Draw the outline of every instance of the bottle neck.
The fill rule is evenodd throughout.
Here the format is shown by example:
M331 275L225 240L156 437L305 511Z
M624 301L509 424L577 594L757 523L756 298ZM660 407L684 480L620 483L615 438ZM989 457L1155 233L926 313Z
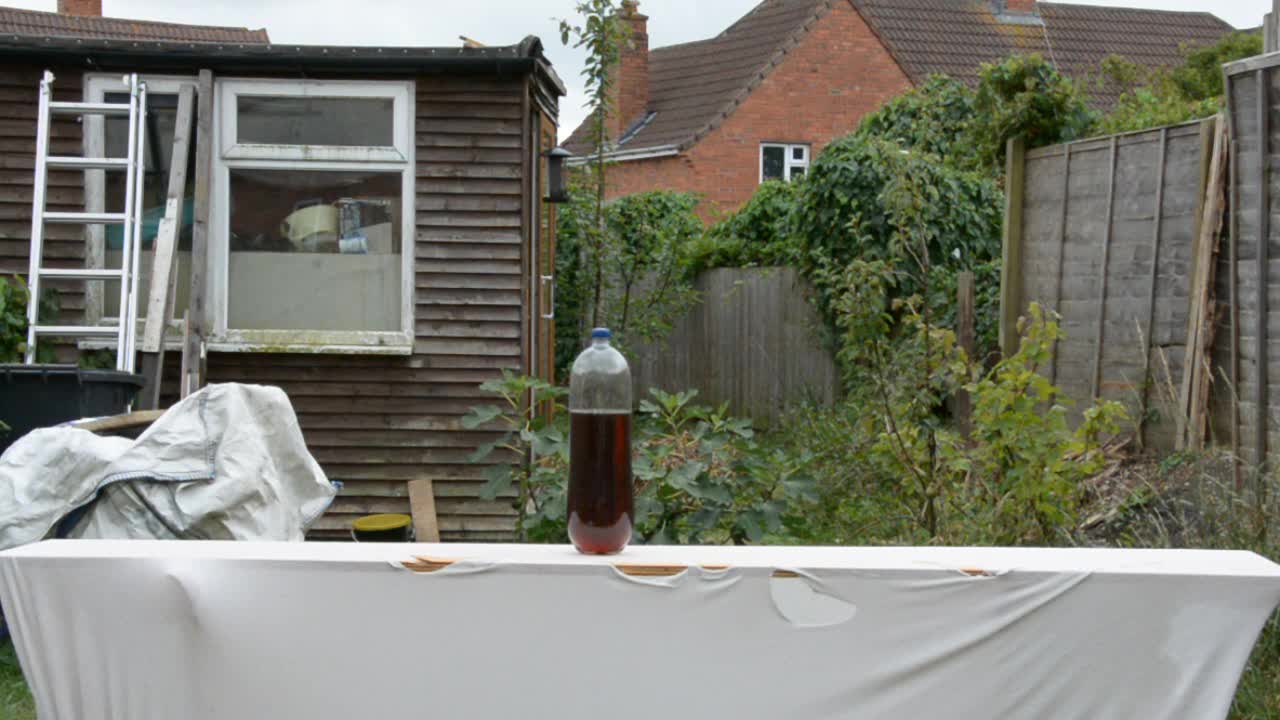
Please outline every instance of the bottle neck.
M601 349L609 347L610 343L609 339L605 338L592 338L592 347L595 349Z

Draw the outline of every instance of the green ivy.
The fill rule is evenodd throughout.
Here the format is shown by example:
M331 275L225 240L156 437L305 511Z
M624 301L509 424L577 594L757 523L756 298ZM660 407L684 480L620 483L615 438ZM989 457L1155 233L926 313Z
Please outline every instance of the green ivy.
M16 363L23 362L27 346L27 314L30 291L22 275L0 276L0 363ZM60 302L56 292L48 291L43 293L38 311L40 318L55 318L60 310ZM55 358L52 348L48 344L37 347L37 361L43 363L53 362Z
M969 139L978 121L975 92L959 81L946 76L934 75L921 84L891 99L878 109L862 118L854 135L864 138L877 138L893 142L903 148L933 154L944 162L962 168L972 168L982 165L976 153L976 145Z

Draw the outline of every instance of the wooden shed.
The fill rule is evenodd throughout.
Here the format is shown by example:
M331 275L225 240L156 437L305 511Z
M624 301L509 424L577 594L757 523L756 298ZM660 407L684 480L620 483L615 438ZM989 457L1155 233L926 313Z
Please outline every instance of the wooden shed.
M148 224L163 210L179 93L184 84L198 88L184 223L179 232L177 306L167 344L180 348L185 332L196 338L206 355L205 381L279 385L292 399L311 451L343 490L314 532L319 536L345 536L352 518L374 512L409 512L411 503L434 499L442 539L480 541L509 538L514 520L509 500L479 500L483 467L468 463L468 455L494 435L462 429L459 418L485 397L477 385L506 369L549 377L551 371L554 226L545 155L555 144L558 103L565 91L533 36L514 46L466 48L334 47L0 35L0 272L25 275L28 265L38 88L44 70L54 73L54 100L109 102L123 92L122 73L139 73L147 84L149 109L142 268L144 290L150 261ZM111 228L49 225L43 254L46 267L107 267L119 259L120 237ZM51 171L47 210L95 211L118 202L123 183L101 170ZM54 118L51 154L122 157L125 133L108 118ZM117 293L105 282L54 282L63 323L114 323ZM363 245L357 253L334 242L334 225L350 215L360 218ZM104 347L81 339L56 346L62 362ZM175 352L166 359L165 396L176 397L178 362Z

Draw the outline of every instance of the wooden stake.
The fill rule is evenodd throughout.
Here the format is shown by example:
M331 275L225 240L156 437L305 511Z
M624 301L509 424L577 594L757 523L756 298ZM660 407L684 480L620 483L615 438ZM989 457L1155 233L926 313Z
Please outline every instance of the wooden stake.
M1065 260L1065 249L1069 204L1072 145L1067 143L1064 149L1064 161L1062 187L1062 196L1060 220L1058 232L1058 255L1056 269L1056 279L1053 311L1061 317L1062 311L1063 267ZM1050 381L1052 385L1057 386L1059 350L1059 339L1055 338L1051 350L1051 358Z
M428 478L411 480L408 484L411 512L415 530L415 537L418 542L433 543L440 543L440 537L434 493L433 481Z
M1152 242L1152 258L1149 279L1149 312L1144 337L1144 356L1143 379L1141 395L1141 413L1137 437L1138 444L1140 449L1145 446L1146 419L1148 414L1151 379L1151 357L1153 342L1157 280L1159 265L1162 224L1168 132L1168 128L1161 128L1156 193L1154 208Z
M999 330L1001 351L1006 359L1017 352L1020 337L1017 325L1023 309L1022 272L1023 195L1024 191L1025 145L1023 138L1010 138L1007 144L1006 173L1006 198L1002 254L1001 281L1001 315Z
M956 325L957 343L965 352L971 366L981 360L975 358L976 347L975 336L975 281L973 272L965 271L957 274L957 306ZM971 432L972 410L971 397L967 391L961 390L955 394L955 416L958 429L962 437L968 440Z
M1118 149L1118 136L1112 136L1110 142L1110 152L1106 222L1101 249L1101 258L1100 281L1091 391L1091 398L1096 401L1101 395L1102 365L1104 347L1110 249L1113 232L1114 209L1116 189L1115 185Z

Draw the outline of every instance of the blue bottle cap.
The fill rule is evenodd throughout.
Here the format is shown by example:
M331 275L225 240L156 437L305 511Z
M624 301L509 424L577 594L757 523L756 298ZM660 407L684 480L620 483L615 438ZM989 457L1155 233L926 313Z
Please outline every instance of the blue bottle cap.
M595 328L590 335L594 339L610 339L612 335L611 331L607 328Z

